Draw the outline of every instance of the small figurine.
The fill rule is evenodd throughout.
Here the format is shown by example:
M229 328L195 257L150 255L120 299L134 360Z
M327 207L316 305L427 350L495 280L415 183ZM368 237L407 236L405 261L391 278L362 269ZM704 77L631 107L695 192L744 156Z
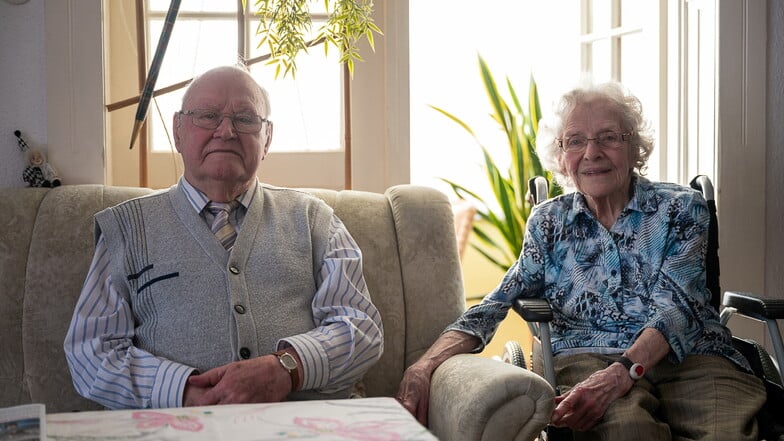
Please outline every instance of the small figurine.
M15 129L14 134L17 138L17 142L19 147L22 152L26 152L29 148L29 147L25 140L22 138L20 130L16 130Z
M29 164L23 172L23 179L31 187L56 187L62 184L54 168L47 162L43 153L36 149L30 151L29 160Z

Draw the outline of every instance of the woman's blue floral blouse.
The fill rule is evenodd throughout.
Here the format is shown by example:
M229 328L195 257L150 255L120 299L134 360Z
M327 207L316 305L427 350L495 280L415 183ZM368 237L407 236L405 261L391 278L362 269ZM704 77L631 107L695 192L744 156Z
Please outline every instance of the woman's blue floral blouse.
M553 351L555 355L585 352L619 353L631 346L644 328L654 328L663 334L671 348L668 358L677 364L690 354L704 354L724 356L748 371L749 363L732 347L730 330L720 324L717 311L708 304L710 293L706 287L705 262L709 216L707 205L700 193L687 187L668 183L654 183L636 175L633 179L633 196L609 231L592 214L583 195L576 192L557 197L540 204L528 219L522 252L518 260L507 272L500 284L477 305L469 309L447 329L461 331L478 337L482 341L475 351L480 351L490 340L516 298L547 298L553 309L554 318L551 324Z

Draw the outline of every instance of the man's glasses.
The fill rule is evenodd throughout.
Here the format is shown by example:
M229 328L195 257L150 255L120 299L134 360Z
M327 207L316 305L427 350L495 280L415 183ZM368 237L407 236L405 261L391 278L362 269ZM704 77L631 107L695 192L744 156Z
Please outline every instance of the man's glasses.
M612 131L600 132L595 138L589 138L583 135L576 135L557 139L558 147L567 153L575 153L584 151L587 148L589 141L595 141L597 145L603 148L617 149L623 146L625 142L631 139L633 133L623 133Z
M224 118L229 118L232 123L233 127L237 132L249 134L261 132L260 131L264 122L269 122L269 120L253 113L223 114L212 110L204 109L197 109L189 111L180 111L180 115L190 116L193 125L201 128L213 130L219 126Z

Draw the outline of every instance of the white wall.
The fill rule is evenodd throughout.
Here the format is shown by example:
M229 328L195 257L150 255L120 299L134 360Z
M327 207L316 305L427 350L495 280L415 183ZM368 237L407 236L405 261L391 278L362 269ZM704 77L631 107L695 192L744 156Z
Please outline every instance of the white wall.
M784 158L784 1L768 1L768 66L767 89L768 93L766 137L767 141L766 160L766 227L767 235L766 258L766 292L768 296L784 299L784 219Z
M44 2L40 0L33 0L21 5L13 5L0 0L0 81L0 187L20 187L26 185L22 179L22 173L27 164L26 156L18 148L14 130L20 130L23 137L31 147L46 151L47 144L46 115L46 74L44 16Z
M104 75L102 25L102 0L44 0L45 10L44 31L46 35L46 116L47 137L50 147L50 159L61 171L63 182L67 184L105 183L104 149L105 137L103 79Z
M30 146L44 151L64 184L104 183L103 158L103 80L101 25L101 0L30 0L20 6L0 1L0 36L2 36L0 90L0 187L25 187L21 174L27 164L26 159L17 146L13 130L19 129Z

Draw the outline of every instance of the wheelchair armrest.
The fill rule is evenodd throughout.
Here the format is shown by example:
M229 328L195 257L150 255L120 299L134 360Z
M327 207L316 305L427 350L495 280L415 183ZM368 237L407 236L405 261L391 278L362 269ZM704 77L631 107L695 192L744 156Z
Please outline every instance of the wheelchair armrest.
M738 313L752 317L760 317L773 320L784 319L784 299L774 299L761 297L747 292L726 291L723 298L723 305L726 307L732 307L736 309Z
M517 299L512 305L513 310L518 314L528 323L534 337L539 339L541 343L544 376L548 383L560 394L557 388L553 359L549 322L553 321L553 316L552 309L548 301L544 299ZM535 326L531 323L537 323L540 324Z
M543 299L518 299L513 303L512 307L526 322L550 322L553 318L552 310L548 301Z

